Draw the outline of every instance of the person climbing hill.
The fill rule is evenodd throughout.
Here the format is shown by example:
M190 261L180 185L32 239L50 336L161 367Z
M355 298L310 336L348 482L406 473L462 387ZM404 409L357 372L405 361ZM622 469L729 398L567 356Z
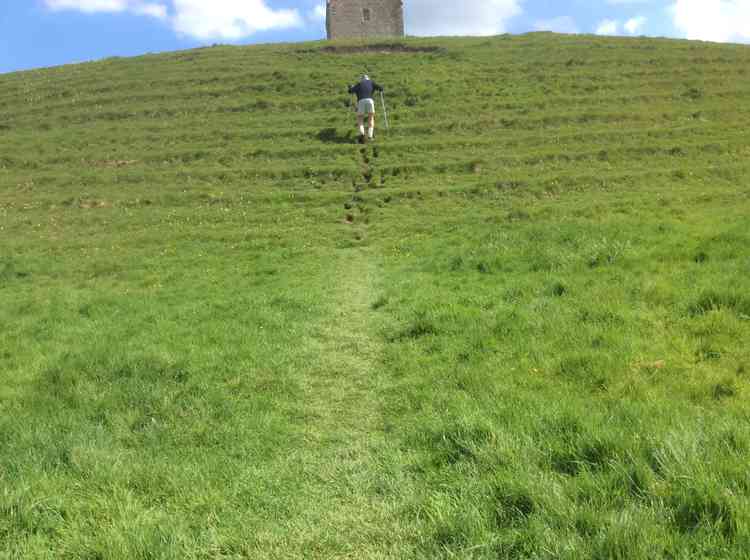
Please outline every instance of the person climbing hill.
M359 132L359 142L364 143L374 139L375 119L375 108L374 93L377 91L382 92L384 91L382 87L370 79L368 75L363 75L359 83L349 87L349 93L357 95L357 124ZM368 118L368 129L366 134L364 123L365 114Z

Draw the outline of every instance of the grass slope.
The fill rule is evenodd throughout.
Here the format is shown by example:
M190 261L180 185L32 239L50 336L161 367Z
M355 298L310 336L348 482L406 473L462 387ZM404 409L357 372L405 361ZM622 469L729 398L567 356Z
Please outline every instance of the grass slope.
M750 547L749 417L750 247L750 51L747 47L644 39L614 39L533 34L519 37L406 40L407 49L349 43L216 48L0 75L0 558L569 558L745 558ZM344 87L365 68L387 87L393 129L364 150L353 144L353 121Z

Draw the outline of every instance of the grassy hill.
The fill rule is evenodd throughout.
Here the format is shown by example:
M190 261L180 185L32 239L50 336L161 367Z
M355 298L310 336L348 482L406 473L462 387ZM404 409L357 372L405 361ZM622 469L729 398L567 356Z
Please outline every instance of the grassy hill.
M0 558L150 559L383 558L741 559L750 547L750 347L750 50L745 46L533 34L519 37L408 40L400 44L323 43L206 49L0 75ZM345 89L364 69L386 86L392 128L366 149L354 145L354 119Z

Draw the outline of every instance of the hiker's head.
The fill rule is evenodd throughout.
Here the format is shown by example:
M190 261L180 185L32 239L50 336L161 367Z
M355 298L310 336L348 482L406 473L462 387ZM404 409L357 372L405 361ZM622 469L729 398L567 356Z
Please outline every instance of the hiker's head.
M369 81L370 79L368 75L367 74L363 74L362 77L362 81Z

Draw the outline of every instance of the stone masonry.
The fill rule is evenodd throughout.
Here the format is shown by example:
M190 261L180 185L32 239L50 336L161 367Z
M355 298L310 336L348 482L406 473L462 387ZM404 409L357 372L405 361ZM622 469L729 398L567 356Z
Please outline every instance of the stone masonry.
M328 0L326 25L328 39L345 38L394 37L403 37L405 32L404 27L404 17L403 0Z

